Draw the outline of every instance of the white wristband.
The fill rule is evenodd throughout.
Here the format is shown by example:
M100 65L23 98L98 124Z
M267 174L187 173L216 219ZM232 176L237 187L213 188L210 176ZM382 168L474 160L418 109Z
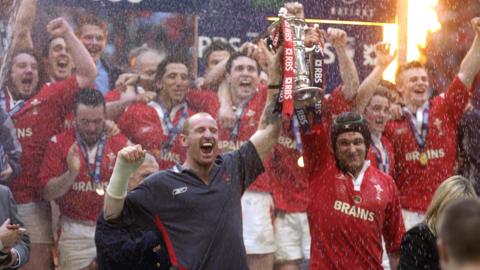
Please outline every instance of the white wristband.
M138 168L138 164L132 164L125 161L122 157L118 156L107 188L107 194L111 197L117 199L124 199L127 193L128 181L130 177L133 173Z

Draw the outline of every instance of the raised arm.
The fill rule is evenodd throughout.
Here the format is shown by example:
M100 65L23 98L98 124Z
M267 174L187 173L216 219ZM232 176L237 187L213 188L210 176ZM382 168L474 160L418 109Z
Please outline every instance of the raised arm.
M49 33L52 37L63 37L69 50L71 56L74 64L76 68L76 76L77 82L80 88L91 87L97 75L96 67L94 62L87 50L78 38L77 38L72 29L66 20L62 18L57 18L47 23L47 29Z
M112 175L105 195L104 208L104 216L107 221L120 217L124 206L126 195L127 195L128 181L130 177L141 165L145 159L146 151L139 145L132 146L128 146L119 151Z
M480 42L479 38L480 32L480 17L476 17L471 20L472 27L475 33L475 37L473 42L469 50L463 60L461 64L460 69L458 75L459 78L466 87L470 88L474 80L476 75L480 69Z
M343 95L346 100L352 100L356 93L360 84L357 70L352 58L348 56L346 49L346 39L347 35L346 32L340 29L332 28L327 28L327 39L335 49L339 65L340 75L343 83L342 92Z
M389 44L380 42L375 45L375 49L376 61L374 69L371 72L364 80L359 87L357 95L355 101L356 105L355 110L362 115L367 105L380 82L382 78L383 73L390 64L394 59L394 55L389 53Z
M22 49L26 48L33 49L33 44L31 34L32 25L35 18L36 12L36 8L37 0L22 0L15 21L13 28L13 38L12 47Z
M273 147L277 142L281 128L281 115L277 114L273 112L276 100L276 96L279 92L278 88L272 89L269 86L267 98L257 131L253 134L250 140L255 147L257 152L262 160L266 158ZM269 78L268 85L281 85L281 80L280 63L282 63L282 51L280 48L276 55L269 54L269 63L268 72Z

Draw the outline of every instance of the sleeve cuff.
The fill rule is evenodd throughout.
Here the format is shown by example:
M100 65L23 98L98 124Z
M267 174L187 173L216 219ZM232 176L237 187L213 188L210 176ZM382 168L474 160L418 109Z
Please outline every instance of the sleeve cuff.
M17 261L10 267L13 268L18 268L21 264L21 257L18 251L14 248L12 248L13 252L15 252L17 256Z

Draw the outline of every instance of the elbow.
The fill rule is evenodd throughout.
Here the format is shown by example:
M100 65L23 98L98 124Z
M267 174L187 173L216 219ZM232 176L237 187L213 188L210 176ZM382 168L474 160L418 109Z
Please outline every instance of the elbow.
M42 192L42 197L45 201L49 202L47 201L51 201L55 199L56 199L56 197L52 191L51 188L48 187L48 183L47 186L46 185Z
M45 189L42 193L42 197L45 201L49 202L47 201L52 201L54 199L52 195L48 192Z
M92 67L88 68L84 71L80 73L79 71L77 74L77 80L79 88L85 88L92 87L94 84L97 74L96 68L95 67L91 68Z

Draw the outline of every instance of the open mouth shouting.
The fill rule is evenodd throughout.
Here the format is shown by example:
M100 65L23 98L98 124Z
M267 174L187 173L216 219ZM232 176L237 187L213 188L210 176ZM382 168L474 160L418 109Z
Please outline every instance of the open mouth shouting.
M214 143L210 142L205 142L200 145L200 149L203 154L205 154L209 155L213 153L214 151Z

